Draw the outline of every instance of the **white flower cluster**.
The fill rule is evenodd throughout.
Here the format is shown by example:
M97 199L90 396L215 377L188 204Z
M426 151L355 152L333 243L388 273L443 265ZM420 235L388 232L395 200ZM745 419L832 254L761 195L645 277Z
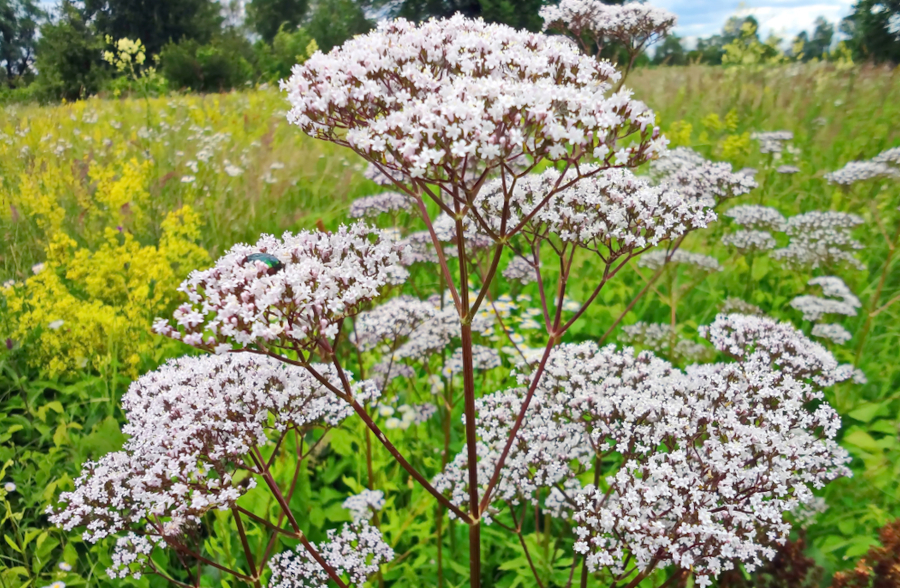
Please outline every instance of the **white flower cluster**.
M881 163L900 166L900 147L893 147L882 152L878 155L872 158L872 161L876 163Z
M530 159L564 159L576 150L598 158L620 149L618 140L637 133L638 143L626 149L625 166L634 167L656 156L666 143L653 125L654 115L642 102L632 100L627 90L604 96L621 76L609 62L597 62L570 45L546 36L456 15L449 19L433 19L417 25L402 19L381 21L373 32L353 38L328 54L318 53L294 69L290 79L281 83L292 105L287 119L312 136L346 145L389 170L428 180L462 182L469 159L481 159L487 170L526 154Z
M560 345L551 355L503 469L492 500L514 504L537 501L541 488L553 488L548 507L560 513L572 512L578 539L574 548L586 556L589 570L605 569L623 576L629 561L640 570L671 564L694 570L701 585L738 560L751 568L774 555L771 544L785 540L790 528L782 516L813 497L810 490L846 473L847 454L834 440L840 425L839 415L822 401L822 387L850 377L827 351L788 324L744 315L721 315L703 332L718 350L734 358L734 362L689 366L684 373L646 351L635 356L631 349L600 348L591 343ZM523 388L488 395L478 401L479 480L488 480L523 400ZM467 500L466 453L464 449L434 482L460 506ZM606 491L591 486L581 489L575 478L592 465L595 456L620 455L606 479ZM520 385L528 385L528 376L520 376Z
M842 168L825 176L829 183L847 186L860 182L875 179L895 179L900 178L900 147L895 147L882 152L870 160L862 161L851 161Z
M390 430L405 430L424 423L431 419L437 411L436 405L430 403L408 404L397 404L399 397L391 400L379 400L372 403L378 417L385 419L384 428Z
M510 282L517 282L524 285L537 281L535 269L533 264L530 260L520 256L514 256L502 272L502 276Z
M900 171L886 163L873 161L851 161L843 167L824 176L829 183L847 186L851 185L855 183L875 179L900 178Z
M714 213L705 209L702 203L685 199L679 192L665 185L651 186L647 180L622 169L600 170L594 166L588 165L562 173L552 168L542 173L519 178L513 187L505 189L499 179L485 185L476 200L476 205L495 231L499 231L505 205L509 207L508 231L529 215L533 215L524 231L539 237L550 233L562 240L595 250L604 245L612 256L655 245L678 236L692 229L705 227L716 218ZM572 185L557 191L555 186Z
M792 165L780 165L776 170L777 173L787 175L791 175L799 173L801 171L799 167Z
M697 361L710 356L710 349L697 342L679 336L669 323L648 323L639 321L633 324L622 327L622 335L618 337L620 342L642 347L661 354L668 354L671 348L673 359L678 360ZM671 347L674 341L675 346Z
M425 230L410 234L400 242L403 249L403 265L409 266L415 263L436 263L438 258L430 232ZM456 223L454 219L445 213L441 213L431 222L439 243L451 245L441 248L446 258L454 258L458 256L458 250L456 238ZM493 241L489 236L478 230L476 224L470 216L466 216L462 221L467 250L471 252L475 250L484 249L492 245Z
M347 405L336 400L309 372L272 359L247 353L179 358L134 381L122 401L128 423L122 429L129 437L122 450L105 455L98 462L86 462L72 492L61 494L62 508L50 510L50 521L68 531L85 525L84 540L92 542L132 529L147 536L120 539L114 559L121 563L109 572L115 577L124 577L133 572L125 563L140 563L140 555L164 538L178 538L186 525L195 525L203 514L212 509L227 509L256 482L241 464L246 452L269 443L268 430L303 429L315 423L333 427L352 412ZM330 365L316 366L325 377L340 382Z
M411 332L407 341L400 346L393 354L394 360L408 359L415 360L426 360L436 353L446 348L455 339L460 338L461 330L459 316L454 306L450 305L441 310L436 310L434 315ZM480 333L490 329L494 322L494 315L484 311L480 311L473 316L472 325L473 332Z
M812 336L828 339L835 343L840 345L845 343L852 338L852 334L839 324L831 324L819 323L814 326L811 332Z
M786 142L793 140L794 136L792 132L788 131L772 131L770 132L756 132L751 135L751 139L758 141L760 144L760 153L764 154L771 153L781 153Z
M720 311L725 314L742 314L754 316L765 316L764 311L759 307L736 297L727 297L720 307Z
M726 216L732 218L735 223L749 229L782 232L787 228L787 222L783 215L774 208L755 205L739 205L728 210L723 213Z
M370 162L363 174L365 178L379 185L390 186L395 185L395 182L404 182L409 178L401 172L394 170L390 170L390 176L385 174L377 167Z
M695 151L687 147L680 146L666 151L661 154L659 158L650 162L650 168L651 176L658 179L668 176L682 169L702 166L702 165L709 162Z
M663 178L663 181L671 185L680 191L687 200L697 202L703 206L711 208L716 206L725 200L746 194L758 186L757 182L750 175L742 173L735 173L730 163L720 162L713 163L707 161L699 165L679 168Z
M664 9L633 1L618 5L604 3L600 0L561 0L558 5L551 5L541 8L539 14L544 21L544 29L558 28L572 33L579 38L586 34L592 37L601 46L607 41L616 41L630 47L642 47L653 39L665 36L675 25L677 21L676 15Z
M473 345L472 351L473 355L473 369L478 370L487 370L500 367L501 363L499 352L495 349L479 345ZM442 375L448 379L463 372L463 363L462 348L458 348L454 352L447 360L442 371Z
M349 338L361 351L370 351L379 345L386 344L391 348L407 336L425 320L432 317L437 310L432 303L406 295L402 295L393 298L371 310L359 313L354 320L354 329Z
M689 266L707 272L714 272L723 270L721 266L716 258L709 256L686 251L682 249L678 249L671 253L670 259L668 252L660 249L643 254L638 260L637 265L640 267L645 267L653 270L657 270L666 265L674 266L679 264Z
M382 231L358 223L351 226L343 226L335 233L313 232L285 233L281 240L265 234L254 246L237 244L210 269L191 273L180 288L189 298L174 313L175 327L163 319L157 319L153 329L158 333L181 340L190 345L217 352L256 345L294 347L315 345L318 339L335 337L341 320L356 313L362 304L376 297L384 286L404 282L409 273L400 264L402 248Z
M861 270L865 266L854 256L853 252L862 248L862 244L852 238L851 229L864 221L859 216L847 213L832 211L814 211L795 216L788 219L786 231L791 238L787 247L775 250L770 254L772 258L783 261L790 268L809 267L815 269L821 266L830 267L846 264Z
M764 251L770 250L775 248L776 244L775 240L770 233L766 231L750 230L740 230L735 232L723 235L722 240L723 245L733 247L742 253L746 253Z
M412 210L415 205L414 199L406 194L398 192L385 192L354 200L350 205L349 214L350 218L374 218L381 214L392 213Z
M803 313L803 320L817 321L825 314L838 314L848 316L855 316L862 305L859 300L840 278L832 276L812 278L807 285L821 287L825 298L816 296L806 295L795 297L789 305Z
M395 553L384 540L380 531L365 522L344 525L339 532L330 529L326 542L313 546L321 556L338 575L349 577L350 583L359 586L363 585L371 575L377 572L380 565L392 561ZM269 564L272 575L268 585L272 588L329 588L329 576L301 544L292 552L283 552L274 556Z
M372 490L366 489L359 493L348 498L343 502L342 507L350 512L354 523L358 523L370 520L374 513L378 512L384 507L385 503L384 492L380 490Z

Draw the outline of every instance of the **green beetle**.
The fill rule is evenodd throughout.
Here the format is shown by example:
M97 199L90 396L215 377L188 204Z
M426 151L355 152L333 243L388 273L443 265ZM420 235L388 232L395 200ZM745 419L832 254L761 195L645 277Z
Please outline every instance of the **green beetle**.
M244 263L260 261L268 267L267 274L272 275L283 269L284 265L279 259L272 255L265 253L254 253L247 256Z

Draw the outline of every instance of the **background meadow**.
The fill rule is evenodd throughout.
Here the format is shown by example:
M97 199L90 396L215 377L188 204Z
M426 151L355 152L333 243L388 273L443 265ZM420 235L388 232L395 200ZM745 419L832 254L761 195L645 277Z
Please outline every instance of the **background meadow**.
M0 339L0 490L0 587L43 586L58 580L68 586L164 586L159 578L110 582L103 571L109 562L109 543L93 546L48 525L43 512L60 491L70 489L81 463L122 445L120 398L135 377L190 349L150 333L153 318L169 314L179 300L178 285L191 269L205 267L236 242L254 242L260 234L335 227L346 218L353 199L386 190L363 177L364 163L351 154L305 136L285 122L286 101L276 88L266 86L225 94L87 100L50 106L6 105L0 125ZM854 477L833 482L822 495L829 508L797 532L806 554L822 570L802 574L795 584L728 576L719 585L811 586L829 582L835 571L849 568L879 542L879 529L900 516L900 302L900 274L896 252L900 244L900 180L861 182L848 189L828 184L825 174L900 144L900 75L896 70L836 63L798 63L779 66L725 68L700 66L637 69L627 83L649 105L673 146L688 146L710 159L755 169L759 188L727 205L760 204L778 209L786 217L816 209L856 213L865 221L853 230L863 268L787 269L766 255L741 255L720 242L733 226L727 216L687 240L685 249L714 256L726 270L699 276L688 268L669 274L629 311L620 325L613 324L653 273L632 263L604 293L569 340L625 341L623 327L639 321L677 324L678 337L698 342L697 327L710 322L728 297L740 298L809 332L813 325L787 304L796 296L814 291L806 284L815 275L839 275L862 301L862 312L839 322L854 336L842 346L822 340L840 361L859 366L868 382L833 387L827 400L843 415L842 445L852 453ZM421 514L436 504L378 449L366 463L363 426L355 421L328 434L290 502L316 540L319 527L350 519L341 502L367 485L369 465L388 498L382 530L398 557L384 569L383 582L395 586L437 585L435 528ZM547 586L564 584L569 569L553 527L566 522L538 518L525 537ZM393 441L431 474L441 469L441 456L417 448L442 446L444 433L435 421L394 426ZM518 544L506 538L484 556L498 587L532 586L533 578ZM451 525L442 545L447 584L463 583L467 572L465 530ZM780 154L762 153L753 132L788 130L795 136ZM225 561L241 557L224 526L208 538L207 548ZM403 391L402 402L432 401L426 373L419 387ZM577 277L591 274L591 259L576 259L571 297L578 299ZM424 270L413 276L409 289L436 281L436 275ZM516 298L497 301L512 320L518 320ZM203 585L231 585L211 568ZM512 288L517 297L535 295L534 284ZM450 456L462 446L453 433ZM778 172L785 165L798 168L795 174ZM213 515L209 529L226 524Z

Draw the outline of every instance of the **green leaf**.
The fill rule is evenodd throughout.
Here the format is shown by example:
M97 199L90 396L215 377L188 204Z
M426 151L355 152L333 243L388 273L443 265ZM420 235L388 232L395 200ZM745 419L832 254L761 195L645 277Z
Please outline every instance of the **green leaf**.
M844 557L849 559L859 557L867 553L870 548L877 543L876 538L867 536L859 536L853 538L850 542L850 544L844 553Z
M38 416L41 421L46 422L47 413L50 409L59 414L65 413L61 402L57 401L52 401L47 404L39 408L37 412Z
M867 423L873 420L874 418L887 409L887 406L883 404L873 403L864 403L848 413L848 416L863 423Z
M62 421L57 427L55 432L53 436L53 442L56 447L60 447L64 445L68 440L68 436L66 423Z
M125 436L121 433L120 426L116 419L110 416L105 419L94 426L89 434L81 438L79 442L79 448L84 457L91 458L95 458L117 450L121 448L125 440Z
M21 554L22 552L18 545L14 542L14 540L7 535L4 534L4 538L7 544L16 552Z
M754 260L754 261L751 273L751 278L755 281L759 281L768 273L770 264L769 263L769 257L761 257Z
M874 438L866 432L860 429L854 429L843 438L848 443L865 450L874 453L880 453L882 449Z

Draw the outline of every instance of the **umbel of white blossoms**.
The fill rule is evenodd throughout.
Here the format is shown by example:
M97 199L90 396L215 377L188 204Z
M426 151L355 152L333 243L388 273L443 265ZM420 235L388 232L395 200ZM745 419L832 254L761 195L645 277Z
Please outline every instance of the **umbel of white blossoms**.
M340 531L330 530L324 543L313 544L323 559L340 575L348 577L352 585L362 586L370 576L378 571L380 565L394 559L394 551L384 540L380 531L363 520L349 524L345 524ZM272 588L329 588L329 577L322 567L303 546L299 546L292 552L283 552L274 556L269 564L272 574L268 585Z
M862 161L851 161L842 168L824 176L829 183L847 186L859 182L876 179L900 180L900 147L895 147L884 151L870 160Z
M565 344L555 349L539 382L522 427L501 472L490 512L503 512L506 504L535 503L547 488L551 490L544 507L575 521L576 551L585 555L589 570L606 569L618 583L633 573L673 564L696 572L698 585L709 586L712 577L740 562L751 568L774 556L773 545L786 540L790 527L783 515L814 498L811 490L848 473L846 452L833 440L840 427L840 416L824 402L822 388L851 377L851 371L840 367L830 353L787 323L743 315L721 315L701 333L732 362L692 365L682 372L648 351L635 355L632 349L600 348L593 343ZM478 446L480 481L493 471L525 393L519 388L488 395L478 401ZM465 448L434 482L460 505L467 497L466 453ZM596 463L604 464L605 488L582 487L578 480Z
M639 267L646 267L653 270L657 270L665 266L687 265L691 268L706 272L712 272L721 271L722 268L717 259L713 257L688 251L679 248L670 254L664 250L658 249L645 254L639 258L637 263Z
M624 169L598 170L596 166L588 164L562 173L554 169L518 178L513 182L497 179L486 184L476 199L476 207L493 231L501 233L500 220L508 209L507 232L530 216L522 230L529 240L552 237L595 251L608 260L670 240L694 229L703 228L716 219L716 215L696 199L685 198L681 192L664 184L656 186Z
M236 245L207 270L192 272L179 288L189 299L174 312L175 326L164 319L157 319L154 328L156 332L209 351L222 352L256 345L266 348L313 348L323 338L329 339L335 336L343 319L358 312L360 305L378 296L383 287L404 282L409 273L400 265L402 247L390 239L386 232L358 223L350 226L342 226L334 233L317 232L285 233L281 240L265 234L254 246L242 244ZM260 260L260 254L264 254L269 263Z
M746 253L771 250L775 248L776 244L775 240L769 232L756 230L739 230L734 232L723 235L721 242L725 245L732 247L742 253Z
M783 215L774 208L755 205L738 205L724 212L724 216L732 218L733 222L748 229L767 231L783 232L787 226L787 222Z
M539 13L544 22L544 28L561 30L571 32L579 42L586 35L601 49L610 41L620 42L630 48L641 48L653 40L666 35L675 25L677 21L676 15L664 9L639 2L630 2L619 5L606 4L599 0L561 0L558 5L553 5L542 7Z
M404 20L382 21L373 32L355 37L327 54L316 53L302 65L295 66L291 78L281 83L292 106L287 118L311 136L347 146L392 175L399 174L429 183L475 189L485 175L503 164L532 166L542 159L569 160L589 157L632 168L655 157L667 143L654 125L654 113L624 90L607 95L620 76L613 65L587 57L569 42L457 15L449 19L432 19L419 25ZM472 159L480 162L484 174L466 174Z
M122 535L113 555L112 577L140 576L150 552L156 544L184 544L189 531L208 510L231 508L240 496L256 485L252 473L242 458L252 449L270 444L269 433L295 428L302 433L314 424L327 427L337 425L352 412L348 404L335 402L332 394L305 370L270 358L247 353L179 358L133 382L123 400L127 423L122 430L129 438L121 450L85 464L73 490L60 495L61 509L49 508L50 521L68 531L76 527L86 527L83 538L91 543L116 534ZM338 386L340 381L331 365L317 366L318 371ZM360 397L372 398L373 389L356 384Z
M856 215L834 211L814 211L790 217L787 222L786 231L790 238L789 244L785 247L772 251L771 257L781 261L791 268L809 267L815 269L821 267L834 268L845 264L863 270L863 264L854 256L853 252L863 248L862 244L851 237L852 229L863 222L862 218Z
M415 200L407 194L396 192L385 192L357 199L350 204L349 215L352 218L374 218L381 214L403 212L409 212L413 210L415 206Z
M803 320L817 321L826 314L838 314L848 316L855 316L861 306L860 301L839 277L831 276L822 276L809 280L808 285L821 287L825 297L806 295L796 297L789 303L792 307L803 313ZM819 333L824 332L820 328Z

